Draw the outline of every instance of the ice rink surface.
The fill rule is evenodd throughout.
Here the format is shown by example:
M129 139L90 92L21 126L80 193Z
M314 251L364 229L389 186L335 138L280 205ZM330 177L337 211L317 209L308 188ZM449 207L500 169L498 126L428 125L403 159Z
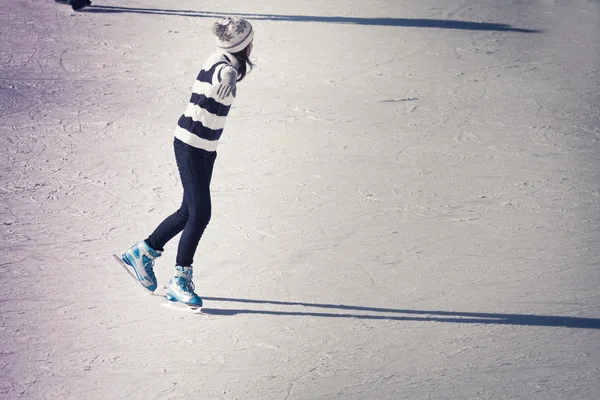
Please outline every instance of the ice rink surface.
M433 0L223 1L94 0L94 5L79 13L51 0L0 1L0 399L309 399L505 399L598 400L600 393L600 5L597 0ZM217 16L247 17L256 30L253 58L257 66L240 85L219 149L212 185L213 217L195 257L195 284L205 303L203 316L161 308L161 299L144 295L110 257L146 236L179 205L182 195L172 147L173 130L189 99L191 87L204 59L215 49L209 27ZM166 284L174 265L177 240L173 240L155 267L160 284Z

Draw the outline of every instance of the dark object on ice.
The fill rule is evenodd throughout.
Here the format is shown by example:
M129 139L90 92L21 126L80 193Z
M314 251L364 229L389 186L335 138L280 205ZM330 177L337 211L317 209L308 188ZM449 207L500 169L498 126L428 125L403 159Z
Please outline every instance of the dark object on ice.
M92 4L90 0L71 0L70 2L73 10L78 11Z
M58 3L71 5L73 10L76 11L82 10L84 8L91 5L92 4L90 0L54 0Z

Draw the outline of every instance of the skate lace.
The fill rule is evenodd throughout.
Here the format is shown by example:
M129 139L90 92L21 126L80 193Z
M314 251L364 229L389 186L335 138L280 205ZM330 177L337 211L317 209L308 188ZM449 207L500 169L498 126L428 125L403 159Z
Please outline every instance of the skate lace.
M151 258L150 258L145 255L143 257L143 263L146 273L154 279L155 279L155 275L153 271L153 268L155 264L155 261Z
M192 280L184 277L180 276L177 281L178 281L178 286L184 291L190 293L194 293L195 287L195 286Z

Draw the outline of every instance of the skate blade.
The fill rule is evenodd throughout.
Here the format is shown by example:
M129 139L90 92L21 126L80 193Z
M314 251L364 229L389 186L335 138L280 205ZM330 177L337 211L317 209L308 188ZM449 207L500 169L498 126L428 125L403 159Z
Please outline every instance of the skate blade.
M202 311L202 307L192 306L191 306L187 304L175 301L172 301L166 300L166 302L161 303L161 306L173 310L195 314L203 314Z

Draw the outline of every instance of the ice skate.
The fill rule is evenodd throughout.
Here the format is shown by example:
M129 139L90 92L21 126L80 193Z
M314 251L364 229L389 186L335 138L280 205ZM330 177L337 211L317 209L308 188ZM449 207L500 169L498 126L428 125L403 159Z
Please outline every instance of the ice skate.
M191 311L199 310L202 306L202 300L194 291L195 288L192 279L192 267L186 267L176 266L176 271L166 288L166 292L165 296L168 301L175 303L182 303L188 306Z
M153 269L155 263L155 259L161 256L162 252L155 250L148 245L144 240L135 244L121 256L121 260L131 274L136 277L142 286L152 292L156 291L157 285L157 281Z

